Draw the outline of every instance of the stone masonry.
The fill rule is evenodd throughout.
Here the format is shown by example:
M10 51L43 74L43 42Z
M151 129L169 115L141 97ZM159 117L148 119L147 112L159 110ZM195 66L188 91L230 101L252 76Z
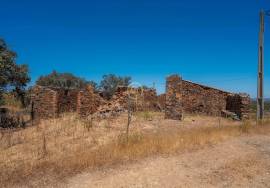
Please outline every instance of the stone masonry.
M177 75L173 75L167 78L167 83L165 109L165 118L172 119L179 119L182 117L182 113L189 113L204 114L216 116L220 116L222 111L225 110L235 113L240 119L248 119L250 99L249 95L245 94L236 94L224 91L206 86L183 80Z
M134 111L144 111L148 110L153 111L161 111L161 107L158 103L156 91L155 89L130 88L126 87L118 87L118 88L111 100L105 102L104 104L99 106L97 110L94 114L95 117L103 118L117 115L120 113L127 111L128 107L128 100L130 100L130 106L133 112Z
M166 93L165 112L165 118L167 119L180 120L182 119L183 109L183 103L181 90L182 86L182 80L179 76L175 75L171 75L173 76L168 77L166 83Z
M102 100L98 95L94 93L92 87L90 86L82 90L72 89L65 89L55 88L49 87L35 86L32 93L32 102L34 118L39 119L54 118L65 112L76 112L82 117L84 117L95 112L95 111Z
M128 110L128 100L130 103L132 111L165 111L165 119L181 120L184 113L189 113L204 114L216 116L221 116L223 112L231 112L235 114L241 119L247 119L249 115L250 96L246 94L237 94L224 91L184 80L177 75L167 77L166 86L166 93L162 95L158 96L155 89L119 87L111 100L106 100L99 94L94 92L93 88L89 86L83 89L63 89L57 88L36 86L33 88L32 99L32 107L34 118L39 119L54 118L65 112L75 112L82 117L98 117L103 118L117 115Z
M45 118L55 118L58 112L58 105L57 100L58 96L57 95L57 91L53 90L49 88L39 87L35 87L33 90L34 96L32 96L33 105L32 106L34 114L34 118L36 119Z
M182 85L181 92L183 100L183 104L184 112L187 113L207 114L208 115L219 116L222 110L226 108L226 99L228 94L229 96L229 92L222 91L214 88L212 88L198 84L183 80Z
M241 119L247 119L249 118L250 106L251 100L250 102L250 97L246 94L230 94L229 96L228 94L226 108L227 109L230 111L235 113Z
M161 111L160 106L158 103L156 91L153 89L129 88L125 87L119 87L116 92L112 99L108 101L102 98L99 94L95 93L92 87L90 86L80 90L74 89L64 89L48 87L35 86L33 90L32 102L33 106L33 110L35 118L42 119L58 117L61 114L67 112L75 112L81 116L79 117L88 117L89 115L93 115L93 117L106 117L118 115L118 114L127 110L128 106L128 96L130 96L131 105L132 111L142 111L146 110L157 111Z

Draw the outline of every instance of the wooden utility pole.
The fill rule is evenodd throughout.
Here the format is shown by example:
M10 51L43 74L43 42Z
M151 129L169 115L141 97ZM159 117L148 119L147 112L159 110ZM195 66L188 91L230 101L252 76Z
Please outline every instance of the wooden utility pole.
M263 94L264 90L263 86L264 76L264 16L265 14L263 10L261 11L260 12L260 25L259 36L259 40L258 65L258 73L257 98L257 120L262 120L264 115L264 98Z

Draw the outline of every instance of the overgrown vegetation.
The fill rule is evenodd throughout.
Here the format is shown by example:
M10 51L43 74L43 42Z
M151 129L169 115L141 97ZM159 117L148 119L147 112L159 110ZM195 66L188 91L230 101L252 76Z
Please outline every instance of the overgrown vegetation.
M54 70L51 74L43 76L41 76L37 79L36 84L42 86L58 87L68 89L74 88L72 89L78 89L85 88L88 84L92 85L95 90L97 88L97 84L93 81L88 81L83 78L78 77L70 73L59 73L55 71Z
M3 39L0 39L0 100L2 104L4 103L3 98L2 96L4 92L10 91L14 91L16 95L17 98L21 100L22 104L23 106L24 104L25 88L27 84L30 80L28 68L29 67L25 64L17 64L16 61L17 54L14 51L10 50L6 43Z
M124 77L113 75L115 74L104 75L99 85L96 82L92 81L87 81L86 79L78 77L70 73L59 73L55 71L54 70L51 74L43 76L40 76L36 82L36 84L42 86L57 87L66 89L70 89L73 88L78 89L85 88L88 84L92 85L95 91L100 91L106 99L110 99L115 92L118 86L128 86L131 82L131 77Z
M102 92L104 97L108 99L110 99L112 97L116 90L118 86L125 86L123 87L130 85L131 81L131 77L125 77L117 76L113 74L108 74L110 75L104 75L103 78L100 83L99 87Z

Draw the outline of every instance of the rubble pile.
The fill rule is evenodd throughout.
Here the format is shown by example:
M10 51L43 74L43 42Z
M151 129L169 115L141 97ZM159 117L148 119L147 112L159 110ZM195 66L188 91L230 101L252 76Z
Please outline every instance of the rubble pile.
M107 117L116 116L123 112L127 111L129 106L132 111L143 111L147 110L158 111L160 110L160 105L158 105L157 96L156 91L153 89L133 88L123 87L118 87L117 91L116 91L115 95L113 95L112 99L108 101L103 105L99 106L97 110L94 114L94 117L104 118Z

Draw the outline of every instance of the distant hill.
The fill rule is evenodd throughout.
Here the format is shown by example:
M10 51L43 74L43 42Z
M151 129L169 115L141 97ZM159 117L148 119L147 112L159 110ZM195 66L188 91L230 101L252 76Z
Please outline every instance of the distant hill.
M264 98L265 102L270 102L270 98L265 98L265 100ZM257 99L255 98L250 99L252 100L253 103L255 100L255 103Z
M264 101L265 111L270 111L270 98L266 98L264 99L265 103ZM252 98L251 101L252 99L251 103L251 107L252 111L256 111L257 106L256 105L256 98Z

